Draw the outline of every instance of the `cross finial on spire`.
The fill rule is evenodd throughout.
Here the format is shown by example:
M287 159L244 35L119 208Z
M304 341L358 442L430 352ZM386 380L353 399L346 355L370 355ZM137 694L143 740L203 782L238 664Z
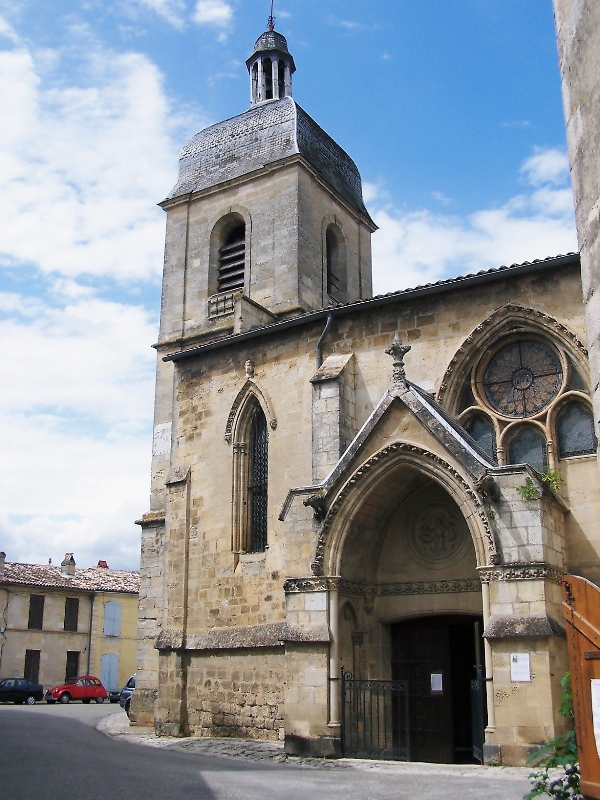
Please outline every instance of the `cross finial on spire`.
M407 389L407 384L404 362L404 357L411 349L411 345L403 345L398 332L396 332L393 343L385 352L394 358L393 369L393 383L395 389Z
M273 12L274 0L271 0L271 10L270 15L268 19L268 30L273 32L275 24L275 19L273 15Z

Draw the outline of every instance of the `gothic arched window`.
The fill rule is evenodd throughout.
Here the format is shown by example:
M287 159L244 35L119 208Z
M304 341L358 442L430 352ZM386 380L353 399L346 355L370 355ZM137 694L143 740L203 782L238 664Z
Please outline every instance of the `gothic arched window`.
M463 426L470 436L489 457L492 461L496 461L497 457L497 451L496 436L493 424L489 418L482 413L474 413Z
M571 401L564 406L559 415L556 424L559 458L565 458L575 456L595 453L597 446L597 441L595 436L592 412L584 403L577 401Z
M232 548L235 553L257 553L266 551L268 540L268 429L265 414L256 396L252 392L240 412L233 445L234 458L233 489L233 525Z
M249 475L248 492L249 519L248 552L261 552L265 550L267 545L267 511L268 489L268 436L267 421L261 407L257 405L252 417L250 428Z
M528 464L540 472L544 472L548 464L546 442L543 432L536 425L519 425L515 430L509 441L508 448L508 462L512 464Z
M229 232L219 250L217 285L217 293L229 292L244 288L246 236L245 224L241 223Z

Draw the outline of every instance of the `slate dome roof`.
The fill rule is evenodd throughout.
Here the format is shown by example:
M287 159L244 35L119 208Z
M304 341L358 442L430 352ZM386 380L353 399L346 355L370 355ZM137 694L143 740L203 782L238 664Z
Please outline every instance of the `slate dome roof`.
M290 96L256 105L242 114L204 129L191 138L182 150L179 163L179 177L177 183L166 199L171 200L250 173L267 165L295 155L302 155L329 185L357 210L369 217L362 196L362 182L357 166L348 155Z
M273 30L264 32L256 41L254 47L252 55L253 55L259 52L278 50L285 53L289 53L286 37L281 34Z

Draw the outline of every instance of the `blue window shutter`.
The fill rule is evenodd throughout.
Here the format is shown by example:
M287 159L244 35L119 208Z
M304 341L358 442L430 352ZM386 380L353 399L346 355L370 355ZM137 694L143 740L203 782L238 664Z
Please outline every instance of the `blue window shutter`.
M109 691L114 691L119 689L118 678L119 658L117 654L109 653L102 655L100 680L104 687Z
M104 604L104 619L103 632L105 636L120 636L121 624L121 603L116 601L109 601Z

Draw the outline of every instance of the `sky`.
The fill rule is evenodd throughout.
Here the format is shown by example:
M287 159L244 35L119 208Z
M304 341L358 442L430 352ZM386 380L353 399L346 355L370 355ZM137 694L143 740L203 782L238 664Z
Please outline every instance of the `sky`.
M267 22L270 0L0 0L0 333L4 354L0 367L0 547L11 561L57 564L70 551L81 568L105 559L112 568L135 569L139 566L139 529L133 522L148 510L154 379L165 217L158 205L176 182L178 153L194 132L249 108L249 81L244 62ZM362 174L365 202L380 230L373 237L374 291L383 293L482 270L577 250L551 0L275 0L276 29L286 36L297 67L293 87L294 99L354 158Z

